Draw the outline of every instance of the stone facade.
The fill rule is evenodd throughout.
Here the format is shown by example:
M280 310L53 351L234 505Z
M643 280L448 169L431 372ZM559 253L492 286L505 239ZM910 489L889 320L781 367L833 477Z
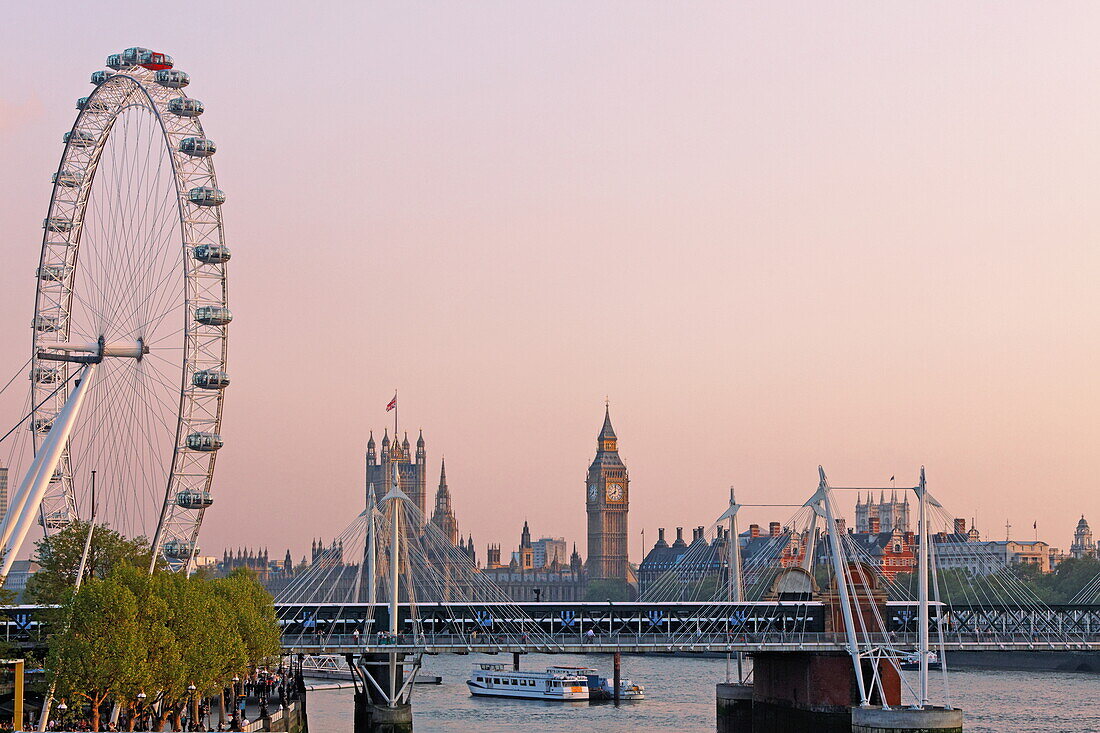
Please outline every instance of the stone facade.
M617 438L610 419L609 408L605 411L605 419L597 440L597 453L588 471L586 486L586 509L588 517L588 541L587 572L591 580L609 579L627 581L630 576L627 541L628 535L629 481L628 472L618 453Z

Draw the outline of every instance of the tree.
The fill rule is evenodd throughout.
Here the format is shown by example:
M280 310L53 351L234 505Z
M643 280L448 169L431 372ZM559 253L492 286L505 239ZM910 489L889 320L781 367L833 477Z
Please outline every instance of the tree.
M634 597L634 589L630 584L624 581L615 579L591 580L587 583L585 601L631 601Z
M256 666L281 651L281 638L272 596L258 581L254 573L245 567L235 571L225 578L213 581L213 591L233 617L234 625L244 646L248 665Z
M26 593L28 599L41 604L64 604L68 598L74 585L88 531L88 522L77 521L64 529L37 542L34 559L42 568L28 581ZM143 537L129 539L105 525L95 525L84 577L106 578L114 567L124 563L140 568L148 567L150 560L149 541Z
M55 684L57 697L70 700L83 699L90 705L93 730L99 731L101 707L111 698L119 695L137 682L148 659L138 623L138 603L133 593L116 576L105 579L91 578L70 599L65 608L70 622L66 629L51 639L47 668L50 681Z

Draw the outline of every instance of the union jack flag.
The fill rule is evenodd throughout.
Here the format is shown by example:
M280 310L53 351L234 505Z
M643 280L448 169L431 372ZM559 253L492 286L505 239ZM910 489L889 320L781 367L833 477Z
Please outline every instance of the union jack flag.
M386 411L388 412L396 409L397 403L397 397L396 392L394 398L387 404Z

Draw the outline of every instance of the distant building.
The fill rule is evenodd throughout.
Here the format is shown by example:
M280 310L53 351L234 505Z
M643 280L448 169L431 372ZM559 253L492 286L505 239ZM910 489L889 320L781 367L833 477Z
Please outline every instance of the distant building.
M568 550L566 540L562 537L543 537L533 543L533 563L535 567L547 567L555 560L564 565L568 559Z
M1071 557L1076 559L1089 558L1096 558L1098 555L1097 545L1093 538L1093 534L1083 514L1075 529L1073 542L1070 546L1069 553Z
M501 565L501 550L499 545L490 545L487 549L486 564L481 572L515 601L584 601L586 576L581 558L575 547L567 564L554 551L550 553L550 561L537 564L529 527L525 521L517 550L510 555L511 559L508 565Z
M16 603L21 602L25 590L29 580L34 574L40 570L40 566L35 562L31 560L15 560L9 573L4 580L3 589L16 593Z
M196 556L194 559L193 564L196 569L216 569L218 564L218 558L215 556Z
M911 531L910 516L910 505L906 491L904 501L898 502L896 491L892 493L890 501L886 501L884 492L880 492L879 502L875 504L872 492L868 492L866 503L862 499L862 494L857 494L857 501L855 510L856 524L854 532L867 534L881 532L892 532L897 528L903 533ZM872 522L877 519L878 523L878 529L872 529Z
M699 526L692 530L691 543L685 541L682 527L676 527L676 538L671 545L666 541L665 528L658 528L658 539L638 568L639 594L653 600L691 600L703 598L716 588L724 587L730 553L727 530L719 525L713 540L707 541L705 527ZM779 522L772 522L765 534L757 523L739 535L742 568L748 568L744 582L746 589L759 579L755 571L768 567L790 567L798 565L802 561L807 535L783 528Z
M1050 573L1056 563L1057 554L1047 542L1010 540L1002 541L983 541L972 520L970 530L966 530L965 519L956 519L953 533L940 532L932 535L937 568L965 570L971 576L980 577L998 572L1011 565L1030 565L1038 567L1041 572Z

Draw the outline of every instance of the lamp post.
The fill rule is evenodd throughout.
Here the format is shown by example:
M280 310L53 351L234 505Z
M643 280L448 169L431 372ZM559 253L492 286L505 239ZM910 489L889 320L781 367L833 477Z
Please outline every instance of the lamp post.
M189 696L187 721L186 730L194 730L195 714L195 696L196 686L192 682L187 688Z
M239 703L237 693L238 684L241 679L236 674L232 680L232 696L233 712L231 720L234 728L239 728L240 719L239 710Z
M258 696L259 694L259 713L261 718L266 718L268 715L268 678L265 671L265 674L260 678Z
M145 709L145 704L147 696L142 689L137 696L137 704L136 715L138 723L141 727L144 727Z

